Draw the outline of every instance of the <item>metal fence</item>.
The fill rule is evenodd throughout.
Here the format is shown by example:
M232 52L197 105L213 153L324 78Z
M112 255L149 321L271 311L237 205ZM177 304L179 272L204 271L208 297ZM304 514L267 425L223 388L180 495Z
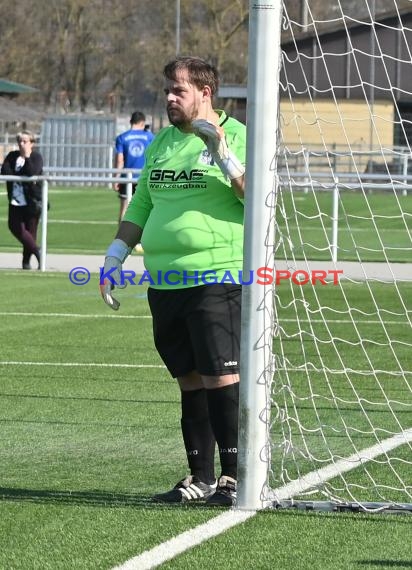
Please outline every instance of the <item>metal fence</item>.
M338 220L339 187L343 185L346 190L371 192L375 190L382 191L394 191L406 195L412 192L412 176L405 174L399 182L393 180L388 183L387 178L381 174L369 174L357 175L349 173L339 176L335 173L331 178L329 173L319 172L312 173L312 177L318 181L315 190L333 192L333 203L331 216L332 222L331 253L333 262L337 262ZM85 176L84 169L80 168L67 167L63 168L49 169L49 175L28 177L0 175L0 182L13 181L42 181L42 199L44 204L48 203L49 183L68 184L72 186L80 184L95 184L100 186L109 185L115 182L126 184L128 202L132 195L132 176L140 173L140 171L128 169L126 178L114 178L113 174L125 173L125 170L111 169L93 169ZM283 169L278 172L281 184L291 186L298 191L307 191L307 172L294 172L292 176L288 170ZM48 209L43 207L41 221L41 254L40 267L41 271L46 271L47 249Z
M379 174L383 178L391 179L394 175L404 177L412 174L412 159L410 149L406 147L395 147L369 151L361 150L332 148L327 151L323 149L316 150L314 147L302 148L294 150L284 146L278 153L278 166L293 172L304 172L308 173L328 172L334 175L346 175Z
M93 118L89 120L78 117L48 118L44 123L37 147L42 154L46 173L59 168L67 169L71 168L82 169L84 174L95 169L110 169L113 164L115 133L115 119ZM338 175L353 174L378 174L390 181L395 175L398 179L412 174L412 158L410 150L405 147L396 147L372 151L354 150L350 152L346 149L333 148L327 151L313 147L293 150L284 146L278 153L278 164L279 168L298 173L325 172ZM0 142L0 165L8 152L18 148L16 142L10 138L8 141ZM79 184L91 185L90 181Z
M116 133L116 121L114 117L52 116L45 119L42 124L38 147L47 169L64 168L103 169L111 168L113 163L113 150Z
M69 169L70 168L83 169L83 173L96 169L108 169L112 167L116 132L116 117L88 117L80 116L50 116L43 121L39 139L36 146L43 158L45 172L48 173L59 168ZM8 137L0 143L0 164L2 163L7 153L18 148L15 137ZM79 182L80 185L86 184L91 186L92 182Z
M74 171L71 176L66 176L59 174L47 176L34 176L30 177L7 175L0 175L0 182L14 181L25 182L34 182L41 181L42 185L42 200L43 204L47 204L49 200L49 182L67 183L71 185L75 184L92 182L100 185L111 184L115 181L122 184L126 184L126 192L127 200L130 201L132 194L132 177L133 173L137 173L141 171L128 170L126 178L114 178L110 175L114 173L125 172L114 169L107 169L104 171L97 169L93 176L88 176L80 175L76 176ZM41 218L40 271L46 271L47 250L48 208L42 208Z

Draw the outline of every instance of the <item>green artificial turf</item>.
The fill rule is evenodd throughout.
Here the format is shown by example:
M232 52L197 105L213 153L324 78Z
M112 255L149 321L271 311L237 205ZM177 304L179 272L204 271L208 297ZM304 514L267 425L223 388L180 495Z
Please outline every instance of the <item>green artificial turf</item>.
M97 276L82 287L74 287L64 273L0 272L4 302L0 311L2 334L0 365L0 458L1 472L0 495L0 567L9 570L80 570L109 569L181 533L211 520L223 511L197 507L166 507L150 502L151 493L167 489L187 472L180 432L180 407L178 390L161 363L152 341L151 321L143 287L130 287L118 293L122 303L119 313L112 313L97 294ZM318 514L282 510L260 514L164 564L163 568L236 569L318 569L409 568L411 561L410 541L412 520L408 515ZM330 389L342 400L339 404L351 425L366 431L367 425L355 404L356 398L340 375L331 373L327 383L323 374L293 372L282 372L282 381L296 393L281 391L273 397L280 403L294 402L300 423L308 429L317 429L314 403L332 447L343 455L352 447L345 438ZM339 288L326 286L321 297L328 329L317 312L312 316L317 337L327 339L327 329L342 340L358 338ZM339 363L330 343L316 352L309 335L304 344L294 336L297 324L294 309L289 306L291 293L285 288L282 321L286 333L281 346L294 368L298 366L304 353L315 361L321 357L336 368ZM395 432L395 420L375 379L355 374L352 380L374 424ZM383 385L402 426L410 426L410 390L397 377ZM365 286L348 284L344 289L355 305L372 313L373 303ZM400 300L392 290L376 285L374 296L381 299L385 309L400 313ZM343 359L355 370L365 366L363 353L342 342ZM370 338L382 338L382 324L366 324L373 318L360 315L357 320L360 333ZM304 438L311 453L325 459L325 445L317 432ZM406 484L410 484L410 454L393 453L405 462L392 461ZM370 465L375 481L387 480L385 465ZM355 485L366 484L364 472L355 471L345 476ZM303 437L296 421L290 422L298 453ZM408 349L399 344L399 359L411 370ZM352 432L352 439L361 446L369 445L372 438ZM371 356L379 364L382 346L369 346ZM303 473L313 468L303 455L299 458ZM402 296L409 301L412 297L409 286L405 285ZM299 304L299 316L309 318L304 306ZM313 291L306 289L306 299L314 304ZM294 477L296 462L285 464ZM400 320L399 315L385 315L385 320ZM404 334L403 323L392 330ZM274 427L274 439L283 431ZM333 311L345 311L344 319Z

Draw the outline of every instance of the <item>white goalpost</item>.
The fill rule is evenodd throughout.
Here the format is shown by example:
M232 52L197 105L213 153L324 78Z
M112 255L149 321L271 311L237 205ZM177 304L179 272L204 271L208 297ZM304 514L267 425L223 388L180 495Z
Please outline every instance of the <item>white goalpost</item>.
M311 0L275 2L250 1L247 124L247 162L245 212L245 271L255 271L255 283L244 287L242 317L238 498L236 509L288 508L412 513L412 72L412 10L404 0L392 0L378 13L375 0L356 3L340 0L324 3Z
M249 66L247 101L247 161L245 211L244 270L251 271L274 262L267 259L269 244L273 243L274 227L272 221L276 179L275 175L277 118L278 114L278 91L275 74L280 65L280 42L271 42L269 38L280 37L280 29L282 6L280 1L265 2L251 1L250 5L249 26L249 57L253 64ZM241 373L240 394L238 462L238 508L253 509L262 508L262 491L265 487L270 460L270 452L268 444L268 429L270 413L269 388L271 377L271 353L269 340L272 335L273 314L272 305L272 287L253 285L243 288L242 302Z

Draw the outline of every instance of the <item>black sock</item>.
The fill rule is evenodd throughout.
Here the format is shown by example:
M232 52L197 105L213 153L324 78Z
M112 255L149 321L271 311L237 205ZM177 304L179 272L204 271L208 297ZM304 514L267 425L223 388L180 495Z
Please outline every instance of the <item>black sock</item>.
M238 430L239 394L239 383L235 383L220 388L207 390L210 420L215 437L218 444L222 473L224 475L237 479L237 452Z
M40 250L38 247L34 253L34 255L38 263L39 269L40 267Z
M182 409L181 428L189 466L191 474L197 477L203 482L210 484L215 481L214 459L215 447L215 440L209 420L206 389L200 389L198 390L181 392L181 401Z

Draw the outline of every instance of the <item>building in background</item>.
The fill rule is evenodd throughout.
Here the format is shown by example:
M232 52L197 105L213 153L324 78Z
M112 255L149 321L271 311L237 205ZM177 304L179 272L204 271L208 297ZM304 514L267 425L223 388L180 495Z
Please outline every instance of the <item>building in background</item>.
M350 145L361 150L372 150L377 147L412 146L412 76L411 72L412 34L412 8L407 7L396 11L376 14L374 25L366 18L361 21L337 18L316 27L307 22L305 26L299 25L284 30L282 38L282 63L280 79L280 124L282 143L291 149L302 147L302 140L306 146L313 149L331 148ZM242 121L246 121L246 105L247 87L240 85L222 85L219 94L226 109Z

